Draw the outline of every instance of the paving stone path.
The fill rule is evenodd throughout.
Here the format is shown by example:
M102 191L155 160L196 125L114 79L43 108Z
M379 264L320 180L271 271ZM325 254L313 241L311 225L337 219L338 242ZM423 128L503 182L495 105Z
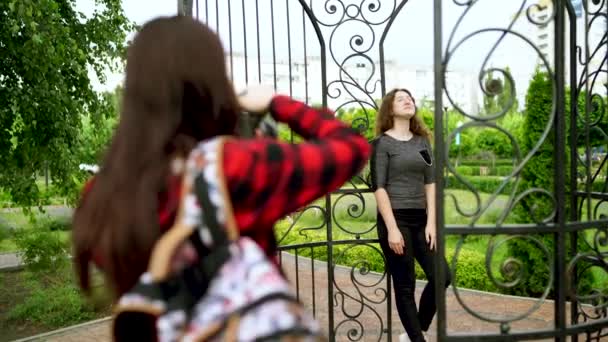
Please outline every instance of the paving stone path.
M388 341L388 335L386 303L382 289L386 288L386 279L380 275L372 273L361 275L349 268L337 267L335 273L334 295L337 303L333 310L335 326L339 326L336 332L336 341ZM284 254L282 261L285 272L299 292L300 298L314 313L319 321L327 326L328 314L328 287L326 262L314 261L314 268L310 259L299 258L297 264L293 256ZM521 314L535 305L536 301L531 299L496 295L477 291L459 290L462 301L478 314L489 317L512 316ZM455 297L454 290L449 288L446 296L447 310L447 325L450 333L495 333L499 331L499 325L481 321L467 312ZM105 319L25 340L32 341L82 342L95 341L110 341L110 321ZM553 301L545 301L529 317L512 324L511 331L540 330L553 329ZM404 331L399 322L393 299L392 320L392 341L398 341L398 335ZM432 324L429 336L430 341L436 341L436 322ZM419 296L424 283L419 281L417 295ZM359 301L363 295L364 305ZM357 318L348 319L347 314ZM336 295L341 290L344 295ZM296 269L299 275L296 280Z

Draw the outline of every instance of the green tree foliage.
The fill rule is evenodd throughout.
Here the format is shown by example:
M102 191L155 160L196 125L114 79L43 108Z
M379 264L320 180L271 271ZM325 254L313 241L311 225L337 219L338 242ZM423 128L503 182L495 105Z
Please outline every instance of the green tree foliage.
M92 88L88 73L90 67L103 81L103 73L107 68L114 70L121 66L124 54L126 36L134 27L124 14L119 0L98 0L95 12L88 17L74 9L75 1L61 0L0 0L0 47L2 54L0 62L0 155L0 187L9 191L13 200L19 205L28 206L36 204L39 194L35 181L37 172L48 166L53 183L64 194L74 193L77 185L73 178L77 170L82 117L83 113L100 113L105 102Z
M103 154L108 145L118 121L119 106L122 89L119 87L113 92L106 92L101 94L99 105L96 112L91 112L85 115L81 116L82 129L81 130L79 145L79 152L78 159L80 163L93 164L98 163L103 156Z
M547 248L548 255L537 245L523 238L514 239L509 242L509 249L512 256L520 260L523 266L522 281L513 289L513 293L517 294L537 296L543 293L546 286L554 286L549 281L548 263L553 260L555 244L554 236L550 234L540 235L531 236ZM529 153L541 139L552 114L553 92L553 81L546 72L537 71L534 75L529 87L526 98L526 105L522 139L523 154ZM558 191L570 192L569 179L569 151L565 149L565 166L557 166L554 162L555 140L555 133L552 128L550 133L521 172L522 184L519 192L529 189L544 189L554 195L555 189L555 170L559 167L563 167L566 173L566 181L565 188ZM524 198L522 202L516 207L514 212L516 221L523 223L535 222L548 218L555 207L553 200L547 195L539 193L532 193ZM579 290L588 292L593 282L593 276L589 271L579 281ZM577 251L588 249L580 242ZM566 124L565 142L570 141ZM566 217L573 208L569 208L566 201ZM565 117L569 116L568 110ZM579 240L583 237L581 233Z
M368 140L372 140L375 135L376 116L377 110L374 108L353 108L355 107L344 110L339 110L336 114L338 118L345 122L365 136Z

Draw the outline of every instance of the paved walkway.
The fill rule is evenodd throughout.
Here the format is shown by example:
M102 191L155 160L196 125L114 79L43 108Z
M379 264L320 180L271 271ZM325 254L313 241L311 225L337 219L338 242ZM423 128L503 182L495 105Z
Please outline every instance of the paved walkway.
M358 270L352 273L350 268L337 267L335 273L334 298L335 298L334 317L337 341L387 341L387 318L386 303L383 290L386 286L386 278L382 279L380 275L372 273L361 275ZM299 289L300 299L312 310L319 321L326 326L328 318L328 299L327 267L325 262L315 261L313 267L310 259L300 258L297 266L293 255L283 255L283 268L295 287ZM475 291L461 290L460 294L463 302L478 314L494 318L521 314L533 306L537 302L530 299L497 295ZM485 323L469 314L458 301L450 287L446 295L448 332L453 333L495 333L499 331L499 325L495 323ZM71 329L65 329L33 339L25 339L29 341L85 342L90 341L110 341L110 323L107 319L85 324ZM547 301L525 319L512 324L511 331L523 331L533 329L551 329L553 325L553 302ZM398 341L397 336L403 331L393 304L392 314L392 341ZM430 341L436 341L435 330L435 321L430 330ZM419 282L417 296L425 283ZM296 270L299 274L298 280L294 277Z
M17 253L0 253L0 271L7 270L15 269L21 267L22 263L21 259Z

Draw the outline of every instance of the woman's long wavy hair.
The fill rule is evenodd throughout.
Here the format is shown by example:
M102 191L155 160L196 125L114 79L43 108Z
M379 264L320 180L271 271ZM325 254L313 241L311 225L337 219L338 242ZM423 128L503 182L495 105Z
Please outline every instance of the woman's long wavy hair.
M393 104L397 92L401 91L407 93L412 99L416 108L415 115L410 120L410 129L413 134L421 136L430 140L432 137L432 133L424 123L418 114L418 110L414 98L409 90L402 88L396 88L387 93L382 100L382 102L376 118L376 137L382 134L393 127L394 123L393 110Z
M84 197L74 215L73 228L74 257L80 285L87 293L90 289L90 263L94 257L101 256L105 274L117 297L131 288L146 269L151 251L160 234L157 211L159 206L158 196L167 188L170 161L177 156L186 156L197 142L214 136L234 133L239 108L236 96L227 75L222 44L216 34L200 22L188 17L176 16L155 19L145 24L134 40L128 51L124 92L119 124L91 189Z

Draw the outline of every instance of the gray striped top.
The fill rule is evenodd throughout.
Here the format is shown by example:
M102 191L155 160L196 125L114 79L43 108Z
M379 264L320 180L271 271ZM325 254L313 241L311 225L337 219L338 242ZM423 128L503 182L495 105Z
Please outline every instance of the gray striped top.
M387 191L393 209L416 208L426 208L425 184L435 183L435 175L432 157L432 149L427 139L421 136L415 135L408 141L398 140L386 134L382 134L372 142L373 149L370 164L372 187L374 191L381 187Z

